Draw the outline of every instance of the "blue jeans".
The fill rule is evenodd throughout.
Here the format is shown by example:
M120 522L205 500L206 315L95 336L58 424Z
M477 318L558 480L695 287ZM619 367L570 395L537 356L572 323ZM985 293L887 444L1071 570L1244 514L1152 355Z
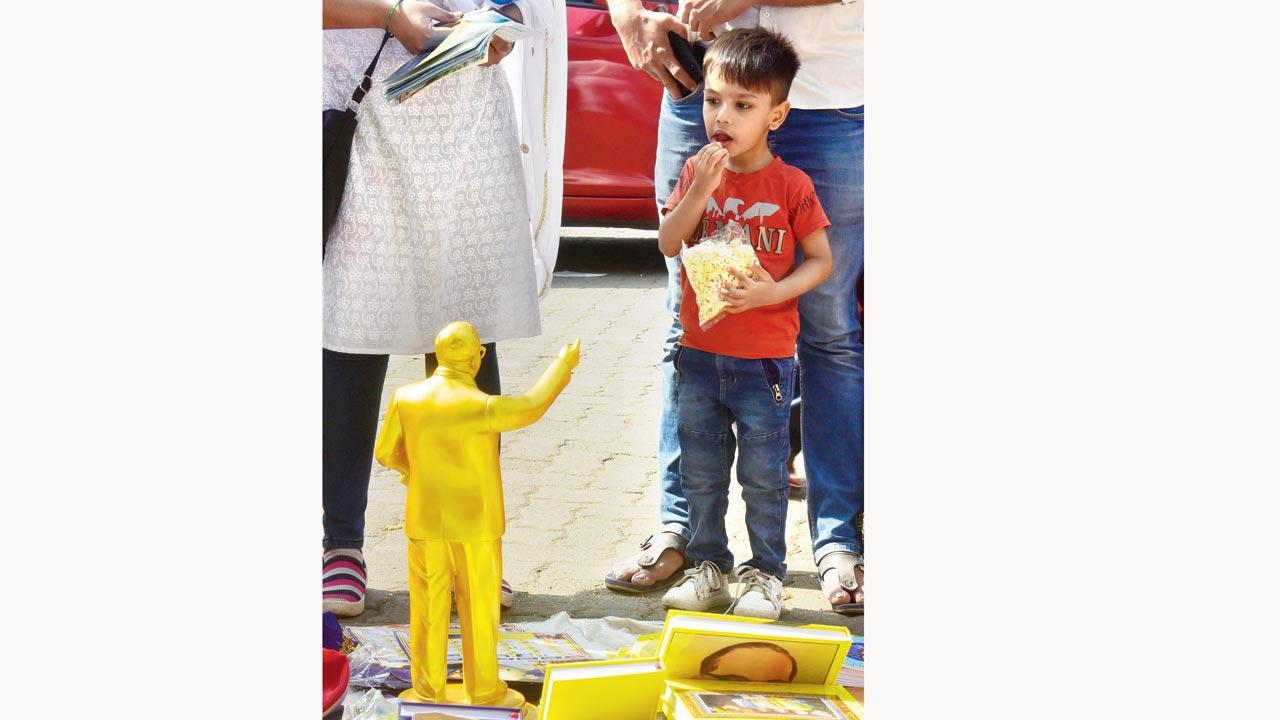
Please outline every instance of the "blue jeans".
M808 173L832 226L828 230L834 265L829 280L799 298L800 334L798 347L802 400L801 427L808 484L808 505L812 547L816 561L835 550L861 554L863 549L852 519L863 507L863 336L856 312L855 284L863 269L863 116L861 107L847 110L792 110L783 126L769 137L772 150L786 162ZM673 361L675 344L681 333L679 318L681 288L679 260L668 259L668 309L673 314L662 361L664 403L658 454L661 489L660 518L665 528L689 538L689 510L681 485ZM701 116L702 94L700 90L677 101L663 93L655 171L655 187L659 209L670 195L684 161L708 142Z
M673 360L678 396L678 433L682 489L689 506L691 537L686 553L695 564L710 560L727 574L734 566L725 526L729 494L730 472L737 449L737 475L746 507L746 525L753 557L745 563L780 578L785 578L785 528L788 489L786 465L790 448L788 425L795 359L741 359L678 346Z

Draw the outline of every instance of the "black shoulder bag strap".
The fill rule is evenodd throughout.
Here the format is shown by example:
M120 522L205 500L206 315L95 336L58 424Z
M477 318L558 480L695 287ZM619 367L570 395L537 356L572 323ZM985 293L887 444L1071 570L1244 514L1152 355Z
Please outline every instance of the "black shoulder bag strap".
M393 33L387 30L378 49L353 93L346 108L323 110L323 200L322 204L323 220L322 258L327 248L327 242L330 230L337 216L348 175L351 150L357 122L357 113L359 105L371 87L372 77L384 48Z
M358 106L367 92L371 88L372 80L372 75L375 70L380 58L381 53L389 39L392 37L392 33L387 30L377 51L371 62L365 71L362 79L355 89L351 98L351 104Z

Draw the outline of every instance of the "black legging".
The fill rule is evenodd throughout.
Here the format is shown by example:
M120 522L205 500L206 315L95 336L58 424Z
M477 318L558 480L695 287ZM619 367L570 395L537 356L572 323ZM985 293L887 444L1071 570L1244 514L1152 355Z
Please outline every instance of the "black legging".
M324 549L362 548L370 476L382 392L389 360L388 355L342 353L323 349L323 466ZM476 377L477 388L489 394L501 394L500 378L495 343L489 343ZM436 356L432 353L425 356L426 375L431 375L437 367Z

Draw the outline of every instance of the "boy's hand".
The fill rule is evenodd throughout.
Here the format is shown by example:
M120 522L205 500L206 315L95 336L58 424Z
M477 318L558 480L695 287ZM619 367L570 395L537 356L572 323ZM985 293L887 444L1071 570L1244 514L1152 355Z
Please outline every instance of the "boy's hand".
M729 272L738 280L740 288L726 283L721 295L727 306L726 311L731 314L738 314L754 308L772 305L781 301L777 292L777 283L767 271L756 261L750 269L754 277L734 268L728 268Z
M728 151L717 142L712 142L699 150L694 157L694 165L695 177L690 192L710 194L721 184L725 167L728 157Z

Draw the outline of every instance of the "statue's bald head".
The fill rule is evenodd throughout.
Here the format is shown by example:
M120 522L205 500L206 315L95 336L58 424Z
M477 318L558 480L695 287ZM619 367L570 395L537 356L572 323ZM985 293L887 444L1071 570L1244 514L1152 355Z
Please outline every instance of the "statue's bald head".
M438 362L442 366L467 373L473 376L478 372L483 351L477 331L469 322L455 321L446 326L435 338L435 350Z

